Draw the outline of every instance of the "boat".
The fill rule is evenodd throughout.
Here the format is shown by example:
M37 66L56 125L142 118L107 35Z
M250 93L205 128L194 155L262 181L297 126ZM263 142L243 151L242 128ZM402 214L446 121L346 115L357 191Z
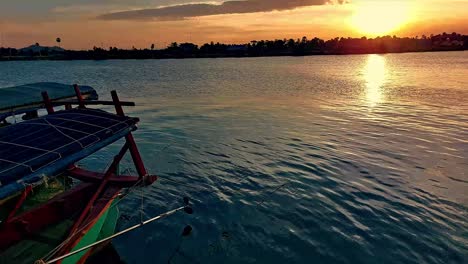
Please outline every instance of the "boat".
M108 244L112 238L125 232L114 233L119 214L117 205L125 195L124 191L132 188L148 186L157 180L157 176L148 174L132 134L137 128L138 118L126 116L122 107L135 105L133 102L121 102L116 91L111 91L112 101L99 101L96 91L89 86L67 85L55 83L37 83L21 86L0 89L0 120L5 124L0 129L0 206L2 213L0 217L0 263L86 263L87 259ZM119 144L124 143L104 173L90 171L77 165L79 161L112 144ZM119 164L127 151L131 156L137 176L119 174ZM90 105L114 105L115 114L98 109L89 108ZM18 115L23 115L23 120L17 123L8 121ZM53 186L59 186L58 191L46 192ZM189 210L186 205L169 213L184 209ZM46 115L40 115L40 111L45 111ZM154 221L163 215L149 220ZM40 200L36 198L44 194Z
M43 106L43 99L41 95L42 91L47 91L47 93L52 102L69 100L74 99L76 95L75 86L51 82L42 82L38 83L35 83L18 86L3 88L0 89L0 122L5 120L8 116L19 115L26 113L34 113ZM98 100L98 95L95 89L89 86L80 86L79 89L82 99L92 101ZM24 116L27 118L32 114Z

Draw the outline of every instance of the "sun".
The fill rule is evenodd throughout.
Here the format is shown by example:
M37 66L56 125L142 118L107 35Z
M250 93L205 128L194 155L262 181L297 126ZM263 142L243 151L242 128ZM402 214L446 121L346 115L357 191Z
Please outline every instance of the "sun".
M408 23L410 19L411 7L409 3L411 1L374 1L372 2L366 2L361 4L357 4L350 20L350 24L358 32L371 36L384 35L390 33L399 29L407 23Z

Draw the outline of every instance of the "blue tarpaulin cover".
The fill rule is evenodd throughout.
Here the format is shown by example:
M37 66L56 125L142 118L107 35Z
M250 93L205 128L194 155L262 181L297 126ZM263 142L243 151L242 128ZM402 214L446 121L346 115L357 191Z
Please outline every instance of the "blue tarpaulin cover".
M15 192L20 191L25 184L33 183L44 177L51 177L65 169L70 165L90 155L96 151L110 144L123 137L136 128L138 119L134 118L118 116L101 110L91 109L74 109L72 110L60 111L42 117L8 126L0 129L0 199L7 197Z
M42 82L40 83L36 83L4 88L0 88L0 117L11 115L8 113L13 113L17 114L26 112L17 110L19 109L33 110L40 107L43 102L41 92L46 91L52 101L62 99L75 97L75 92L72 85L63 84L51 82ZM81 93L89 99L92 100L97 100L98 96L95 90L89 86L79 86Z

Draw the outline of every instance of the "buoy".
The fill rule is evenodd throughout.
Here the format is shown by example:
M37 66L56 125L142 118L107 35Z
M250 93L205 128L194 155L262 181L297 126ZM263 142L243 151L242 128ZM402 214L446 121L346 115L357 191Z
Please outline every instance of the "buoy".
M191 234L192 228L190 225L188 225L183 229L182 236L187 236Z
M188 214L193 214L193 210L192 207L186 206L185 208L184 206L184 211Z

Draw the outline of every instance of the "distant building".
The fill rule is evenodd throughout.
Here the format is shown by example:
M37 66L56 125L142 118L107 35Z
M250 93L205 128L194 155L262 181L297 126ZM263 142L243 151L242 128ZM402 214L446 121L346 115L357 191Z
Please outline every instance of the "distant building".
M432 36L433 45L436 47L445 48L460 48L464 47L466 39L466 36L461 35L454 32L455 33L449 34L444 33L440 35Z
M42 46L34 45L33 45L20 49L19 50L20 53L46 53L44 52L53 53L63 53L65 50L62 48L56 46L52 47Z
M227 47L227 51L229 52L233 52L246 51L248 50L247 45L230 45Z
M464 42L459 40L452 40L448 39L443 41L438 41L434 43L436 45L442 47L449 47L460 46L460 47L464 45Z
M191 52L195 52L198 48L198 46L192 43L183 43L179 45L179 47L183 52L187 53Z

